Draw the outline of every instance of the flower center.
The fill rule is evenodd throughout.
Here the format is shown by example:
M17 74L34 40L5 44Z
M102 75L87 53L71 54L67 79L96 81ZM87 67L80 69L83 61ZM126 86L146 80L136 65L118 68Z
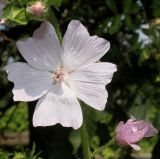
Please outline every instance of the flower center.
M65 75L63 70L61 69L57 70L53 72L53 77L52 77L54 81L54 82L58 83L56 82L61 83L64 79Z

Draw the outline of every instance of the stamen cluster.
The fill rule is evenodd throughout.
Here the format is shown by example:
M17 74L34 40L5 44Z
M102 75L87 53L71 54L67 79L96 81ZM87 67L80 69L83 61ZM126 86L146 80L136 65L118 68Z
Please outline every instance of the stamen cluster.
M64 80L64 76L65 76L64 72L61 68L60 70L57 70L53 72L53 79L57 84L57 82L60 83Z

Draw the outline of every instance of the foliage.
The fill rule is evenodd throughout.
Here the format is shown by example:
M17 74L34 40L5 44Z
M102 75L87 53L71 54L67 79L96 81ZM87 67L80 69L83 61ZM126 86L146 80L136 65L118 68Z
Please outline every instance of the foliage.
M35 0L11 0L9 4L5 7L4 11L4 15L3 13L5 20L6 20L14 25L16 24L17 25L26 25L29 21L33 19L37 19L41 21L47 18L47 14L43 14L43 16L39 17L34 16L27 12L27 6L28 6L33 3L37 1ZM56 8L57 10L58 8L61 4L62 0L42 0L42 1L45 5L46 7L50 7L52 6Z
M36 153L35 150L35 146L34 144L30 152L26 151L22 150L24 151L16 151L12 153L5 151L0 150L0 158L3 159L41 159L43 158L39 157L40 153Z
M6 111L5 115L1 117L0 124L0 128L1 132L5 133L4 132L4 131L7 132L22 132L27 130L28 128L28 122L27 105L24 103L20 103L17 105L15 105L10 108Z

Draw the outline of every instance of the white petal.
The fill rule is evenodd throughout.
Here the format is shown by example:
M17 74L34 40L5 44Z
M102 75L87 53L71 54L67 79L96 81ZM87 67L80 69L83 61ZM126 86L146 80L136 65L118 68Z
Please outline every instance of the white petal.
M18 42L17 41L17 46L20 52L27 62L34 67L40 70L47 70L51 71L59 65L61 61L60 58L61 50L59 42L55 31L52 25L48 22L44 22L34 33L32 38L25 39Z
M47 126L54 125L58 123L62 124L62 126L67 127L74 127L72 128L77 129L81 126L82 122L82 113L80 105L76 97L72 91L71 91L67 86L58 84L54 86L52 90L51 90L44 96L39 100L34 113L33 118L33 125L36 126Z
M35 69L29 65L25 63L24 63L16 62L18 63L11 64L5 67L6 72L7 70L8 75L8 79L13 82L14 82L14 87L13 91L14 97L14 101L31 101L36 100L42 96L47 92L49 91L49 90L52 86L53 81L52 80L51 73L38 70Z
M109 83L111 81L113 74L116 70L116 66L114 64L108 63L103 63L99 62L101 63L94 63L79 69L71 74L70 75L69 80L69 84L71 88L76 93L77 97L83 101L90 106L94 108L99 110L103 110L105 107L107 100L108 94L105 88L105 85Z
M135 144L130 144L130 146L134 149L138 151L141 149L139 145Z
M62 42L63 54L62 59L64 66L67 70L68 71L73 71L80 67L80 66L95 62L99 60L109 49L110 47L110 43L106 40L102 38L100 38L96 36L90 36L87 30L80 22L76 20L72 20L69 25Z

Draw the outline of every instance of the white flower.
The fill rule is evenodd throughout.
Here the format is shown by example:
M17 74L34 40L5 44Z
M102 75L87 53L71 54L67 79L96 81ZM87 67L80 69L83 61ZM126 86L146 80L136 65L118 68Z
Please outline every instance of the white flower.
M66 127L72 127L77 130L82 124L82 113L78 98L90 106L98 110L104 110L107 100L108 95L106 90L105 85L111 82L113 74L116 70L116 66L114 64L106 62L96 62L110 49L110 43L104 39L96 36L90 36L86 28L77 20L70 21L70 23L62 41L62 48L60 45L55 31L53 27L49 22L45 22L34 32L33 37L17 42L18 49L24 58L28 63L23 63L19 62L6 66L5 68L8 73L8 79L14 83L14 87L13 91L14 97L14 101L33 101L39 99L33 117L33 126L47 126L59 123Z

